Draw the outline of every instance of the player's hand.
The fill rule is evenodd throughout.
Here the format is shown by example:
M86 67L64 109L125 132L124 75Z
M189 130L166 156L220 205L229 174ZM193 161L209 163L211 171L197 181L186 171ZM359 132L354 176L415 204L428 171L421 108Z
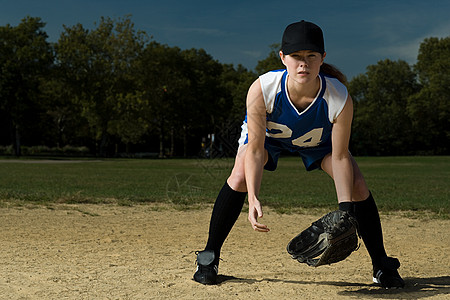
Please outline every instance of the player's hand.
M252 227L255 231L262 232L267 232L271 230L265 225L258 222L258 218L262 218L263 217L263 213L261 205L259 201L255 198L253 201L249 201L249 212L248 219L250 222Z

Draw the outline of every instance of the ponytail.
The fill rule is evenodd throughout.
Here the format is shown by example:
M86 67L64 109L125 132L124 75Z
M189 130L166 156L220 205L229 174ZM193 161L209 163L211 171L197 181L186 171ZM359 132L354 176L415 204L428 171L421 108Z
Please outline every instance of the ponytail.
M324 62L320 68L320 72L324 73L325 74L336 78L342 83L345 85L348 85L348 82L346 76L336 67L330 64L325 63Z

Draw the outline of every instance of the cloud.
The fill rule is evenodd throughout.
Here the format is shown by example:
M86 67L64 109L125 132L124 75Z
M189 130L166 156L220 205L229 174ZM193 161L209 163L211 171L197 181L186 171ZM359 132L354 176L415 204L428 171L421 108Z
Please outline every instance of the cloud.
M261 58L262 54L262 52L260 51L253 51L249 50L247 51L243 50L245 51L241 51L242 54L252 58L257 59Z
M437 37L441 38L448 37L450 36L450 21L447 21L447 23L442 24L433 29L427 37Z
M396 42L392 44L379 47L375 48L372 53L378 56L385 57L390 57L396 59L401 59L406 61L411 64L415 63L416 61L420 45L425 39L431 37L435 37L442 38L450 36L450 22L440 24L428 31L429 32L418 37L412 37L409 39L404 39Z
M200 35L204 36L221 37L228 36L231 34L222 30L212 28L190 27L166 27L161 29L164 31L169 32L174 34L193 35Z
M378 56L385 57L391 57L395 59L401 59L406 61L409 63L414 63L417 57L419 46L423 39L424 38L418 38L408 42L404 42L398 45L391 45L387 46L379 47L373 50L372 53Z

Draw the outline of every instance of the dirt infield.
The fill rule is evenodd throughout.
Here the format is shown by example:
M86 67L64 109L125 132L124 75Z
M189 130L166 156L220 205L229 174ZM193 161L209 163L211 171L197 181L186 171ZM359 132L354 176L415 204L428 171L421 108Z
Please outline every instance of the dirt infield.
M289 239L317 218L320 214L303 214L281 215L267 209L264 221L272 230L265 234L253 232L243 212L224 246L219 271L219 286L202 286L191 280L195 267L195 250L201 250L206 240L211 206L183 211L161 205L147 205L128 207L109 205L58 205L48 208L41 207L27 208L0 208L0 299L450 299L450 220L429 220L405 218L398 215L382 215L388 253L401 259L402 265L400 272L407 282L404 290L382 290L371 283L371 266L364 246L346 260L335 265L312 268L292 260L285 251L285 246Z

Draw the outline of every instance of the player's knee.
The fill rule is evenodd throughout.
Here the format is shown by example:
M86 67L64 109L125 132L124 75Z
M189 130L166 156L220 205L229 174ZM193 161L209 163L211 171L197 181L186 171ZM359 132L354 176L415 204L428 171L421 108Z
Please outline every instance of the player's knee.
M245 176L243 171L233 170L232 174L230 176L227 181L229 185L233 190L242 192L246 192L247 190L246 185Z

